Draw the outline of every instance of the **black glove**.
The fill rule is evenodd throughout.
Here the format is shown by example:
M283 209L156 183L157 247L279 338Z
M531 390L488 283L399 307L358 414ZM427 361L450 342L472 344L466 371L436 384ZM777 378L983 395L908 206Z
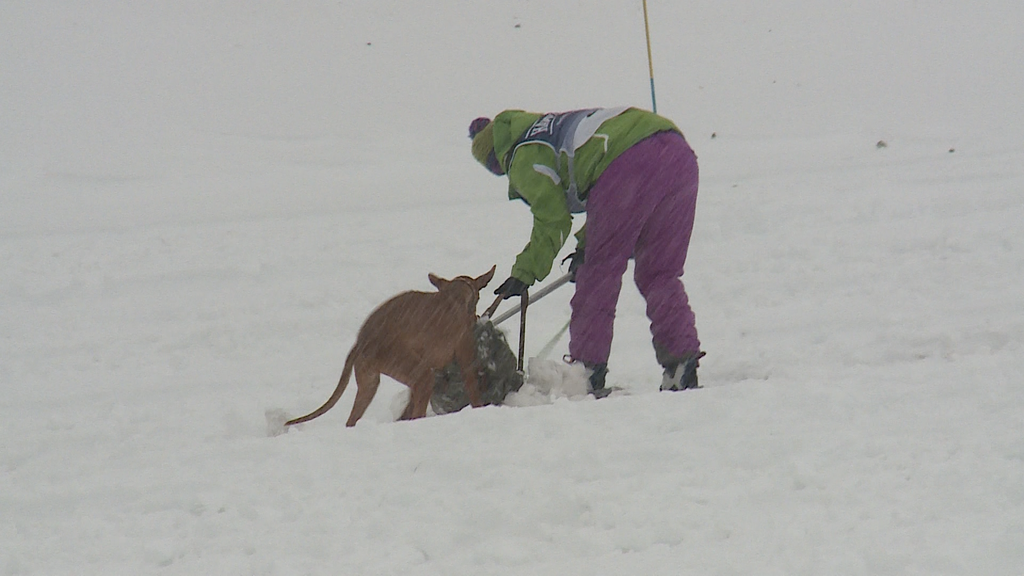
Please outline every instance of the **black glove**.
M494 293L503 297L504 300L514 296L522 296L528 287L524 282L514 277L510 277L505 281L496 289Z
M575 283L577 272L584 262L584 250L581 248L576 248L578 249L562 260L562 264L564 264L566 260L570 260L568 271L571 275L570 282Z

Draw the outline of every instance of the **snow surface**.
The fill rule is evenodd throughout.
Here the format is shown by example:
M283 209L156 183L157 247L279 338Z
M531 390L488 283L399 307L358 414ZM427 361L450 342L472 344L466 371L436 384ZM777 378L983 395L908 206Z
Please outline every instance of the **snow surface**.
M626 392L601 401L578 396L557 364L566 341L530 369L548 375L513 407L492 407L397 424L405 387L385 380L366 417L353 430L344 427L353 392L322 418L277 436L274 423L318 407L332 390L359 325L376 304L404 289L428 290L427 274L480 274L497 263L499 281L528 237L530 217L469 155L468 120L512 107L541 111L650 102L641 2L444 2L66 2L13 0L0 7L0 575L218 574L228 575L365 574L1024 575L1024 82L1024 2L918 0L649 2L659 112L677 121L700 157L702 184L686 280L705 350L699 392L661 393L641 300L628 274L619 307L609 381ZM568 319L569 287L532 307L526 347L535 356Z

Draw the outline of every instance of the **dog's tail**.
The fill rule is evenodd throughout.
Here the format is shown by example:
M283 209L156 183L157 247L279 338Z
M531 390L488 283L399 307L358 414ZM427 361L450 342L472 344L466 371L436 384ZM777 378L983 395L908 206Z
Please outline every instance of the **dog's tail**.
M312 412L304 416L287 421L283 426L288 426L309 421L318 417L325 413L333 407L341 397L349 382L356 356L356 347L353 347L346 359L343 371L337 386L330 398L319 408Z

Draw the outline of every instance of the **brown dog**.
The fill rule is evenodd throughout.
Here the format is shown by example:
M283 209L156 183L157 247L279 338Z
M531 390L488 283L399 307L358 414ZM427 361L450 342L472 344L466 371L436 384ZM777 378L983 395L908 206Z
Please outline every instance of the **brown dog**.
M354 369L358 393L346 425L351 428L362 417L377 391L382 373L411 388L410 399L400 419L405 420L423 417L432 393L435 379L434 372L442 369L454 359L460 367L467 392L473 407L482 406L475 367L475 353L474 328L479 291L489 283L495 271L493 266L490 271L477 278L460 276L448 281L429 273L429 281L439 290L434 293L411 291L399 294L379 306L366 320L359 331L356 342L348 355L338 384L333 394L322 406L309 414L286 422L285 427L311 420L330 410L342 395Z

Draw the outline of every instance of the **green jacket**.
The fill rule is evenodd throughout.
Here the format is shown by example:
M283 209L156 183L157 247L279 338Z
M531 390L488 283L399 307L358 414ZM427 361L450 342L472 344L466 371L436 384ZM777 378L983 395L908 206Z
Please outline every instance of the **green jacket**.
M547 144L532 142L516 146L529 128L544 115L516 110L506 110L495 117L493 131L495 154L509 178L509 200L521 199L530 206L534 221L530 240L518 256L512 269L512 275L528 285L544 279L550 272L554 261L571 231L572 222L567 197L570 182L574 179L580 200L585 200L592 186L612 161L633 145L653 134L665 131L681 132L671 121L646 110L631 108L601 123L595 134L574 152L573 175L569 174L569 159L565 152L558 154ZM582 249L584 242L582 227L577 236L577 247Z

